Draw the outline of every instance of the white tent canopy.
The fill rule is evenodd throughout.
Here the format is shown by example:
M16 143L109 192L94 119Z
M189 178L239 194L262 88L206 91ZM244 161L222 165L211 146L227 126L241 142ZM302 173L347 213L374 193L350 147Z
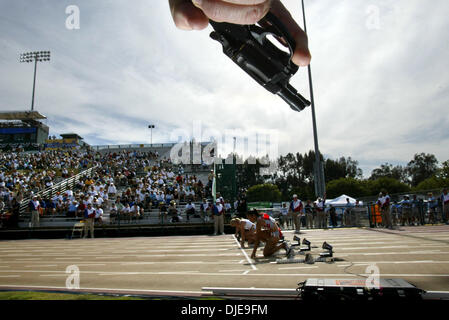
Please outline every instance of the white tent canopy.
M354 205L356 204L356 199L353 198L344 194L334 199L330 199L325 201L326 205L341 206L345 206L347 203L347 199L349 199L349 202ZM358 202L360 203L358 204L363 205L363 202L361 201Z

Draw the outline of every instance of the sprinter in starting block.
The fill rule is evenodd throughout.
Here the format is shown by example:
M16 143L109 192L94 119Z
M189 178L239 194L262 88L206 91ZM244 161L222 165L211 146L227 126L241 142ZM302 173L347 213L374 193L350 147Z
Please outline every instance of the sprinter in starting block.
M288 257L291 257L294 253L294 252L286 241L280 243L280 240L283 239L282 231L281 230L274 218L265 213L259 213L255 208L248 213L248 217L250 221L256 224L256 233L254 246L251 258L255 259L258 246L259 246L260 242L264 242L265 246L263 252L264 257L268 257L271 256L279 250L284 248Z
M235 236L240 243L242 248L246 247L245 246L245 241L247 241L249 245L254 243L256 238L256 226L254 223L247 219L237 218L235 218L230 221L230 225L234 227L235 227Z

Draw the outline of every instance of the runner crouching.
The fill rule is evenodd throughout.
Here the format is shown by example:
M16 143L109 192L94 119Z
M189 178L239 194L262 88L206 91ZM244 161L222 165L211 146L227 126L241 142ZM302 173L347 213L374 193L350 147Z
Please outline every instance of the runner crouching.
M256 238L256 225L248 219L235 218L231 220L230 225L235 228L235 236L240 242L242 248L246 247L245 246L244 244L247 240L248 241L248 245L254 243Z
M251 258L255 259L257 250L259 245L261 241L266 243L263 252L264 257L268 257L271 256L279 250L284 248L286 251L287 257L291 258L293 251L289 245L285 242L279 244L279 240L283 239L283 236L281 230L276 222L274 218L265 213L258 213L255 208L248 213L248 217L250 221L256 224L256 234L253 251L251 257Z

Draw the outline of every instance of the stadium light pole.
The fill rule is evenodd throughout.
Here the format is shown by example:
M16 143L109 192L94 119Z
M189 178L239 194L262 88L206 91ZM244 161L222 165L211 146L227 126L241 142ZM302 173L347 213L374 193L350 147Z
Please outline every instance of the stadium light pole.
M315 192L318 197L323 197L325 192L325 185L324 170L322 162L320 157L320 153L318 144L318 140L316 120L315 106L314 99L312 77L311 66L309 63L308 68L308 72L311 104L312 118L314 138L315 158L314 172L315 188ZM307 35L306 16L305 11L304 0L301 0L303 17L304 31Z
M24 53L20 54L20 63L29 63L34 62L34 74L33 87L32 98L31 111L34 111L35 89L36 80L37 62L41 62L50 61L50 51L34 51L36 52L32 52Z
M153 143L152 142L152 131L155 127L155 125L149 125L148 128L150 129L151 135L151 139L150 137L151 141L150 139L151 144L151 148Z

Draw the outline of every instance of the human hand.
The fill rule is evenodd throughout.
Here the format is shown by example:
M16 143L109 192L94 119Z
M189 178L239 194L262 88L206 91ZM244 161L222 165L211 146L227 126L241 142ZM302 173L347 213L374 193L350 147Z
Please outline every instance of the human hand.
M308 47L308 40L307 36L299 26L288 11L283 5L280 0L169 0L170 9L175 24L179 29L186 30L201 30L206 28L209 23L209 19L219 22L225 22L239 24L255 24L261 19L270 11L281 20L296 42L296 47L292 59L293 62L299 66L306 66L310 63L311 57Z

